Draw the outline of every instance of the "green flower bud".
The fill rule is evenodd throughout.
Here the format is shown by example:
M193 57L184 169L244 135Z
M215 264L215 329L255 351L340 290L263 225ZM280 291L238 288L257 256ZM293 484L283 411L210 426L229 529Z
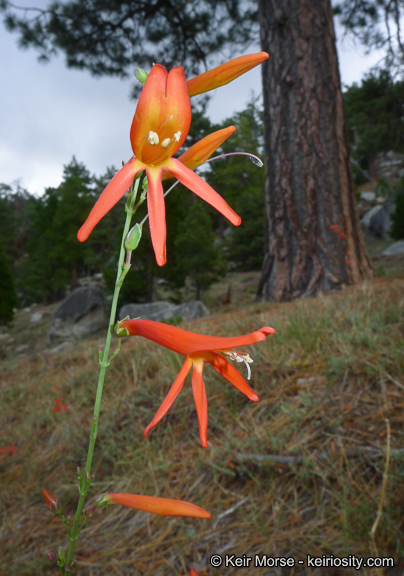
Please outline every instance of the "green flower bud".
M142 235L142 228L137 222L134 227L130 230L126 238L124 246L127 251L131 252L136 249L138 245Z
M138 80L143 84L145 84L146 81L148 76L148 73L144 70L140 68L136 68L135 75Z

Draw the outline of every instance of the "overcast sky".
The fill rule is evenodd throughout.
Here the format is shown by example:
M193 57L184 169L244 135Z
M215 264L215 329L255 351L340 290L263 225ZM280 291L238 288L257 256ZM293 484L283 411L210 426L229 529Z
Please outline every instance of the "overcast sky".
M73 155L89 169L92 174L101 175L108 166L120 167L122 160L127 161L131 156L129 131L136 104L128 98L132 80L96 79L83 71L68 70L64 65L64 57L60 55L47 64L38 64L36 51L23 51L18 48L16 35L8 33L0 23L0 182L15 186L17 182L31 193L42 194L46 187L58 186L62 180L63 166L69 163ZM209 111L212 121L220 121L230 116L233 112L243 110L252 93L259 94L261 81L260 72L259 67L232 83L212 93ZM363 48L354 45L351 39L337 42L342 83L349 85L359 80L381 58L376 53L365 57Z

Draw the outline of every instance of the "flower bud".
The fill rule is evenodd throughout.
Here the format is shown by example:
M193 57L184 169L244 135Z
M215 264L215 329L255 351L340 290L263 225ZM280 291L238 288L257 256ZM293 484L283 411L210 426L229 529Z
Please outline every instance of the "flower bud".
M126 238L125 243L124 245L126 250L130 251L130 252L136 249L140 241L142 234L142 228L137 222L134 227L130 230Z
M138 80L143 84L145 84L146 81L148 76L148 73L144 70L138 67L137 69L136 67L135 75Z
M46 506L51 510L53 511L58 509L58 499L52 494L45 489L43 489L42 492L45 502Z

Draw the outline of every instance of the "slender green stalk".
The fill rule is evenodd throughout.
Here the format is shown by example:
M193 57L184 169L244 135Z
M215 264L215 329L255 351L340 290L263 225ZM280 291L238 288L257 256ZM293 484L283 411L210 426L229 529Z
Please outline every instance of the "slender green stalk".
M69 529L69 546L66 560L61 567L63 576L72 572L70 568L73 557L76 542L80 532L86 521L86 517L82 512L91 481L91 468L93 456L97 435L101 401L106 371L111 361L116 354L109 358L109 354L114 327L119 294L124 279L130 268L130 259L125 262L125 240L129 231L132 217L142 200L136 206L135 204L138 190L141 178L137 176L129 192L127 203L125 207L126 217L122 238L119 258L117 275L111 308L109 323L104 350L99 359L100 369L91 430L86 465L84 471L78 469L79 489L79 499L73 524ZM119 341L117 353L119 351L120 341Z

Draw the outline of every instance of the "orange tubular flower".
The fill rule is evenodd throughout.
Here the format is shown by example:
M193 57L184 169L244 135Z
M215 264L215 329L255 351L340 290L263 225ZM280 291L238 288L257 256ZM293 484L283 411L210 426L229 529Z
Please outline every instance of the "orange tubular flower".
M265 51L259 53L238 57L193 78L187 81L188 93L190 97L203 93L227 84L251 69L267 60L269 56Z
M140 96L130 133L132 148L135 155L115 176L104 190L78 234L79 241L85 241L95 226L105 215L124 195L139 172L145 170L148 180L148 188L147 197L151 236L157 263L162 267L166 262L166 231L164 194L162 184L163 173L167 172L215 208L235 225L240 225L241 218L232 210L219 194L200 177L179 160L172 157L184 142L189 130L191 119L191 107L183 68L177 67L167 73L164 67L156 64L151 71ZM195 152L205 155L202 147L196 147ZM218 138L216 148L224 141ZM215 150L209 142L210 154ZM226 136L232 134L232 129Z
M168 72L159 64L154 65L146 81L138 102L130 133L131 144L135 156L114 176L101 195L77 235L80 242L85 242L97 224L124 195L129 188L137 174L145 169L148 180L148 188L147 197L151 236L157 262L161 267L166 261L166 235L165 208L162 184L162 180L174 176L185 186L219 211L234 225L239 225L242 221L217 192L191 170L206 160L234 131L234 127L219 131L200 141L178 159L172 158L187 138L191 120L191 109L189 96L208 91L227 83L260 63L269 56L263 52L259 54L238 58L186 82L183 67L177 67Z
M275 334L275 330L267 326L247 335L236 337L214 337L197 334L181 329L154 321L137 319L133 320L123 320L118 323L117 330L120 336L129 335L139 335L155 342L169 349L186 356L185 362L166 397L151 422L146 428L144 433L146 438L150 429L158 423L168 411L182 389L186 377L193 366L192 383L193 393L198 416L201 445L208 448L207 435L208 413L206 392L203 377L203 367L206 362L211 364L215 370L223 376L252 401L259 401L258 396L250 387L243 377L227 359L245 363L250 374L249 364L253 361L246 352L236 352L233 348L252 344L265 340L269 334Z
M164 498L130 494L122 493L109 493L102 496L97 505L106 503L117 504L127 507L155 514L167 516L185 516L206 519L212 518L210 513L203 509L193 504L178 500Z

